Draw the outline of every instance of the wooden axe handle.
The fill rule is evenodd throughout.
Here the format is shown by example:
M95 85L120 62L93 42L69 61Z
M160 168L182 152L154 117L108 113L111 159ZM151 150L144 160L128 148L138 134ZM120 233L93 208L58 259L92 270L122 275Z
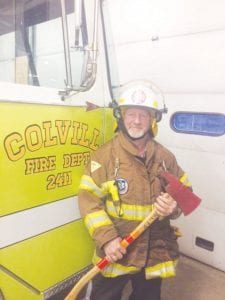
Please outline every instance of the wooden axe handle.
M83 287L95 276L105 267L110 263L105 257L100 260L97 264L78 281L70 292L66 297L64 300L75 300L78 295ZM126 237L120 242L121 246L125 247L126 248L131 244L159 217L154 208L153 210L136 228Z

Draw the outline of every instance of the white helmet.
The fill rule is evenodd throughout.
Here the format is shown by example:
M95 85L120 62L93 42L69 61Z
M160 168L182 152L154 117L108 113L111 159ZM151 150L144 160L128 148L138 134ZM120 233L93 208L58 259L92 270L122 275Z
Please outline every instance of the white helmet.
M162 113L167 111L165 106L164 99L162 92L155 84L150 81L146 80L134 80L125 84L121 89L119 94L118 105L120 107L133 106L137 106L150 109L156 111L156 116L157 122L161 120Z

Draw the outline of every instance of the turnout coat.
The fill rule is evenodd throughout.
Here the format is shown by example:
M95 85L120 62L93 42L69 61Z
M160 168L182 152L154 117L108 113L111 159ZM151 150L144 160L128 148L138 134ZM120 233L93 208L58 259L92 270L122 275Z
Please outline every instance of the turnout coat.
M146 148L145 159L138 157L138 150L122 132L119 132L113 139L105 144L93 153L85 169L85 173L81 180L78 198L81 215L90 234L96 245L96 249L93 259L93 263L96 263L100 258L104 257L103 245L119 236L122 238L129 234L150 212L157 197L160 193L165 191L165 183L160 176L160 172L165 170L173 174L183 182L187 179L185 173L179 166L174 155L168 150L153 139L149 139ZM118 276L123 274L139 272L144 267L147 279L158 277L166 278L175 275L175 267L179 255L178 248L176 231L170 224L170 217L163 218L165 219L155 221L136 241L127 248L127 253L121 260L111 264L101 271L103 276L110 277ZM119 193L119 201L113 200L112 195L104 191L104 183L116 181Z

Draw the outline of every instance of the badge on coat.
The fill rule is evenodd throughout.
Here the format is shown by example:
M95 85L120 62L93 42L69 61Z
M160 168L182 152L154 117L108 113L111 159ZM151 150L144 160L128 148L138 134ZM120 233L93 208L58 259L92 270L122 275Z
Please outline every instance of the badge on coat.
M120 178L116 179L116 180L119 192L120 196L121 195L125 194L128 190L128 181L127 183L126 179L122 178Z
M95 161L91 161L91 171L92 173L101 167L101 163L100 165L99 163Z

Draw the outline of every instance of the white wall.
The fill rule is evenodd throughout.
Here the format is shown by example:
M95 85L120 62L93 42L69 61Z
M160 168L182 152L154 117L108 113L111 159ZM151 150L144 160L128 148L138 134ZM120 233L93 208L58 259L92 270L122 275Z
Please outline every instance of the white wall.
M170 117L176 111L210 112L225 113L225 20L224 16L225 6L225 0L173 0L169 1L163 0L107 0L114 38L114 46L119 70L118 74L122 83L135 78L148 78L157 84L164 93L168 112L159 125L159 134L157 139L175 153L179 163L187 172L192 183L195 191L202 199L202 203L196 212L176 222L181 228L184 234L180 241L181 251L187 254L212 265L225 271L224 255L221 249L225 248L225 160L225 136L214 137L177 133L170 128ZM196 235L214 243L214 251L210 252L195 245Z

